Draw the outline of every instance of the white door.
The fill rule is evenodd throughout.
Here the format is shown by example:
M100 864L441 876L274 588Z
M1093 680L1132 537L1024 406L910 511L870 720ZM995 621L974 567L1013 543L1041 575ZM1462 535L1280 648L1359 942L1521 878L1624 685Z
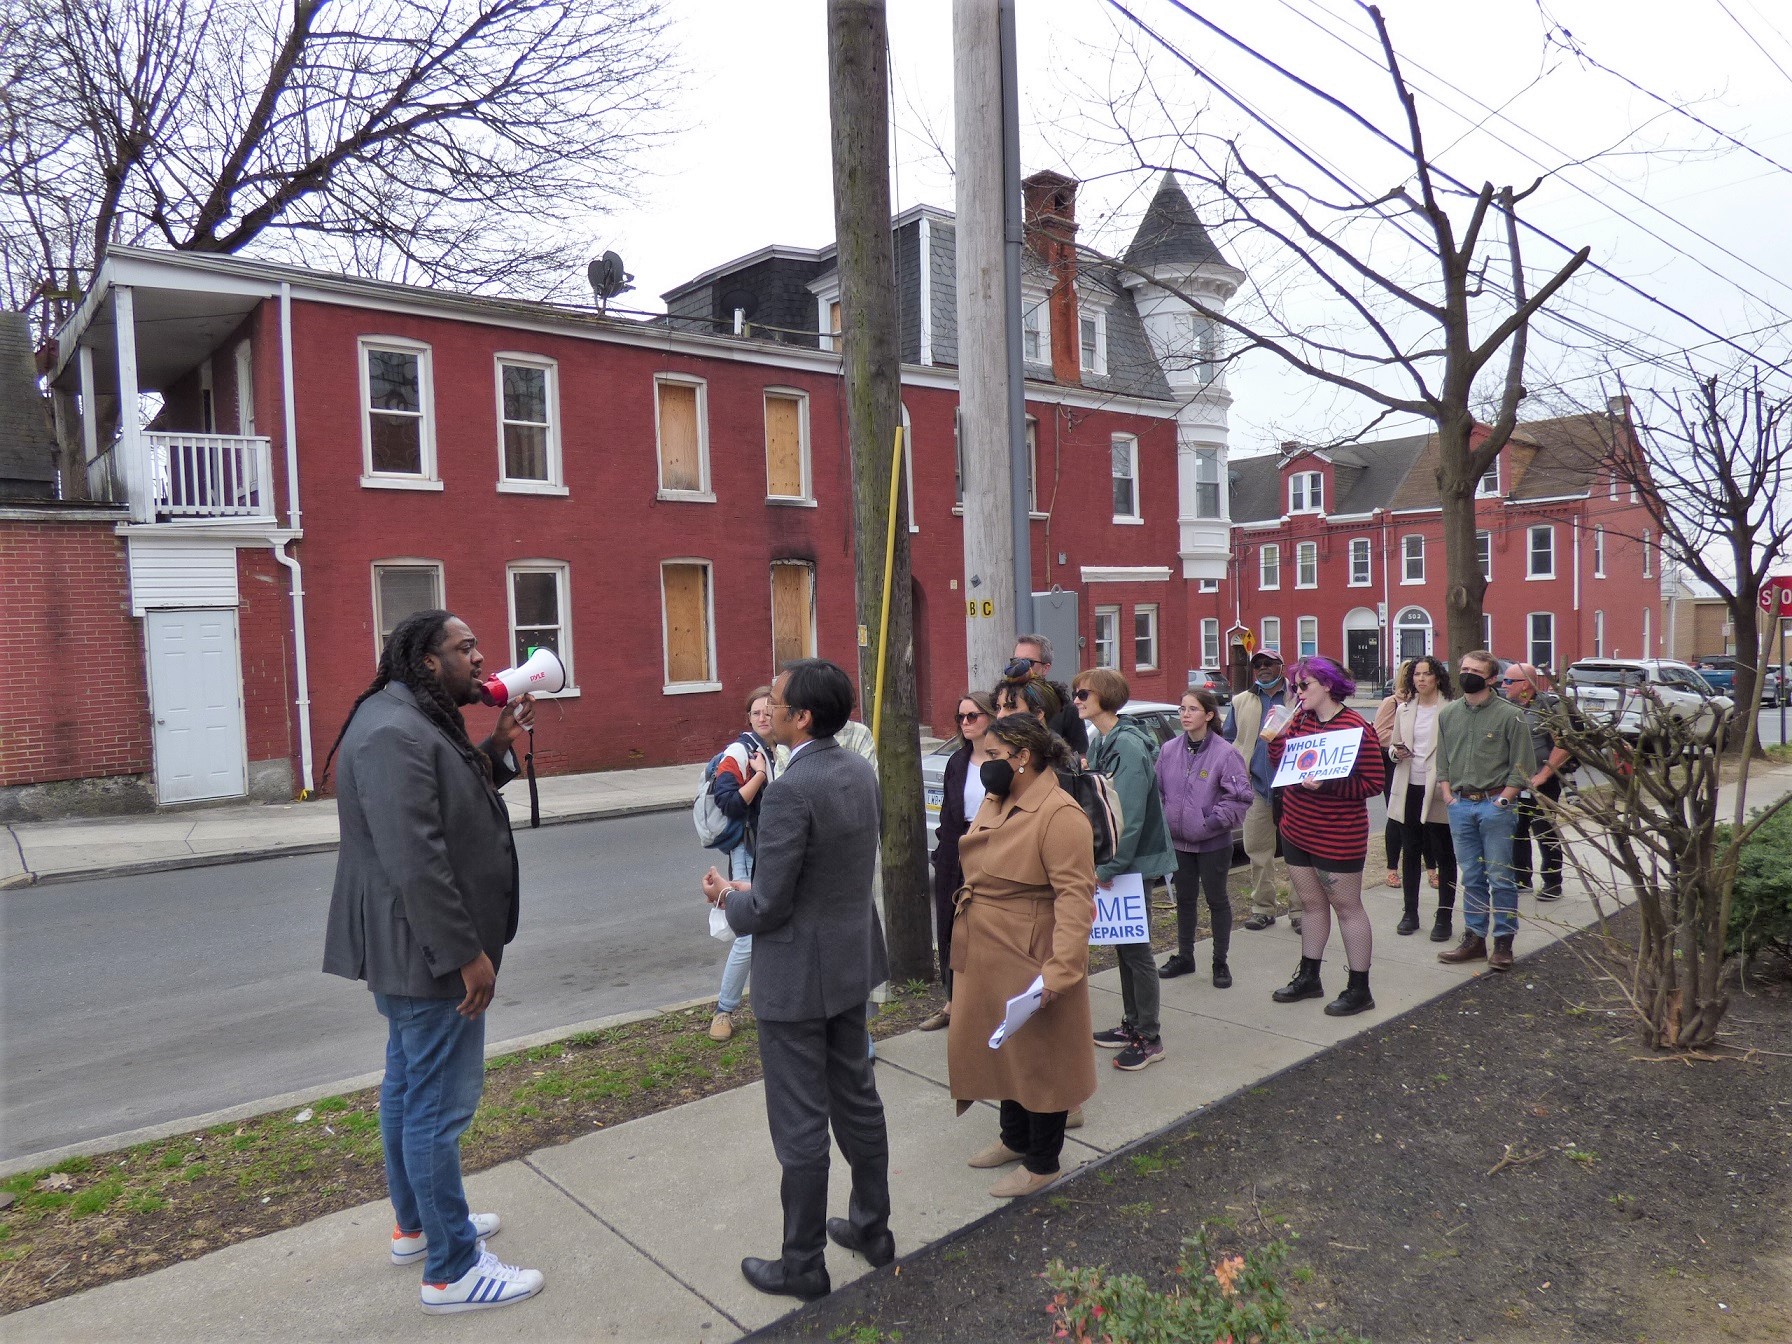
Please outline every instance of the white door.
M246 767L236 616L234 609L150 610L146 618L158 801L165 804L245 795Z

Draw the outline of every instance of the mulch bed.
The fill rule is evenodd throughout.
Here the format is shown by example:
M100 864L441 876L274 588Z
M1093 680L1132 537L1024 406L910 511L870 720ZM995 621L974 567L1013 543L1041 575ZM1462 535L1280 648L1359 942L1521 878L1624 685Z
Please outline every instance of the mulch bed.
M1305 1327L1351 1331L1375 1341L1753 1341L1782 1344L1792 1337L1792 988L1782 980L1735 996L1719 1063L1655 1055L1643 1048L1621 1006L1583 962L1595 941L1584 935L1524 962L1512 976L1488 975L1218 1105L1107 1161L858 1282L762 1331L755 1339L1038 1341L1050 1334L1041 1271L1050 1259L1138 1274L1167 1290L1182 1238L1205 1223L1227 1251L1284 1239L1293 1245L1287 1287Z

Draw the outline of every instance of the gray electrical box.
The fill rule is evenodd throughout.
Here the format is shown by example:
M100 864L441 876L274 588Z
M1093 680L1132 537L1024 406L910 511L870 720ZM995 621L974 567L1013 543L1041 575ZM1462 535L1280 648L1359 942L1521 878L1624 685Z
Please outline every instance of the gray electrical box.
M1053 651L1052 679L1067 684L1083 667L1077 592L1060 589L1033 593L1034 632L1044 635L1051 640Z

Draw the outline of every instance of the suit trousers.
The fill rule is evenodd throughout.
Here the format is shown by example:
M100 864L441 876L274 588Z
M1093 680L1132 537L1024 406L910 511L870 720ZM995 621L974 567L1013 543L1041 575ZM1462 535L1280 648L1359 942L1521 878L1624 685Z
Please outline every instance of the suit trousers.
M1274 812L1271 802L1255 795L1243 822L1243 840L1251 871L1251 909L1254 914L1274 915L1277 909L1274 867L1276 854L1277 834Z
M855 1230L867 1238L882 1235L890 1213L887 1130L869 1047L864 1003L829 1018L757 1022L768 1119L774 1149L783 1171L781 1193L784 1216L783 1261L792 1272L806 1272L824 1264L830 1152L829 1126L849 1164L853 1180L848 1216Z

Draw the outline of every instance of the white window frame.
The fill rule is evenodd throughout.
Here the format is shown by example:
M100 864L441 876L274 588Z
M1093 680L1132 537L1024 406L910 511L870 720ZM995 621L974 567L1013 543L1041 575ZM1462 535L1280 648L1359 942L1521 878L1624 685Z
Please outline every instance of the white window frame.
M1501 496L1501 470L1499 457L1497 455L1489 468L1478 480L1475 494L1477 498L1497 498Z
M1593 657L1602 658L1606 656L1606 618L1604 610L1595 610L1593 624Z
M1280 589L1280 543L1265 543L1259 549L1259 591L1276 591Z
M507 562L505 582L509 637L504 657L506 661L514 655L518 633L515 602L514 576L520 574L549 573L555 575L560 637L558 655L566 671L566 686L561 692L532 692L538 698L577 698L580 693L576 680L570 585L570 566L565 562L546 559L533 559Z
M1121 609L1118 605L1095 606L1093 613L1093 632L1092 649L1094 656L1094 666L1118 668L1119 651L1118 646ZM1110 657L1105 658L1101 655L1105 644ZM1103 633L1104 623L1108 632L1105 638Z
M563 478L560 411L556 359L521 352L499 352L494 357L494 384L497 433L498 473L497 492L565 496L569 494ZM544 390L547 419L545 436L547 479L508 478L505 456L504 371L506 365L539 369L544 373Z
M1426 556L1425 536L1421 533L1411 533L1401 536L1401 586L1423 585L1425 582ZM1412 576L1413 563L1416 559L1418 570L1417 577ZM1412 544L1417 542L1416 553Z
M836 288L818 292L816 296L817 302L817 328L819 336L819 349L828 352L835 351L841 347L831 328L829 320L830 308L841 303L840 291Z
M1476 530L1476 546L1484 580L1491 582L1493 575L1493 547L1492 532L1488 530Z
M1030 519L1039 520L1045 519L1048 515L1040 511L1038 497L1037 453L1038 443L1038 421L1036 416L1027 415L1024 419L1026 445L1028 456L1028 511Z
M1219 579L1203 578L1198 580L1198 592L1205 594L1214 594L1219 592L1220 583Z
M1217 618L1202 618L1200 625L1201 651L1201 668L1221 669L1221 634L1220 623Z
M1272 616L1261 618L1259 634L1259 649L1271 648L1282 654L1281 631L1281 618Z
M444 489L438 473L435 435L432 347L426 343L400 337L362 336L357 339L358 376L363 447L363 471L359 484L365 488L438 491ZM413 355L418 359L419 431L420 472L416 473L375 472L372 458L372 412L368 354L373 351Z
M1023 363L1038 366L1049 366L1052 362L1049 292L1025 290L1022 297L1023 321ZM1036 354L1030 358L1026 353L1027 324L1030 319L1035 319L1032 330L1037 336Z
M1493 633L1493 618L1490 612L1484 610L1482 620L1483 633L1481 648L1489 650L1495 648Z
M1349 560L1348 587L1369 587L1373 585L1373 550L1371 537L1358 537L1350 539L1349 548ZM1359 554L1362 561L1361 578L1358 577L1358 564Z
M1555 671L1555 657L1557 650L1557 622L1554 612L1527 612L1525 649L1527 660L1542 670ZM1550 652L1548 658L1544 659L1536 657L1539 642L1536 637L1536 621L1545 618L1549 623L1548 641Z
M395 557L375 560L370 565L372 632L375 643L375 661L383 654L384 637L381 630L385 624L380 597L380 571L386 569L426 570L433 573L438 608L445 607L446 598L444 564L440 561L416 557Z
M707 408L707 380L696 376L671 372L654 374L653 397L657 491L658 500L716 503L716 496L713 492ZM696 388L696 409L700 480L699 489L668 488L663 481L664 462L660 423L660 388L663 383Z
M1317 541L1302 541L1297 543L1295 548L1296 570L1294 588L1299 589L1316 589L1319 585L1319 568L1318 545ZM1311 579L1307 580L1304 576L1310 559Z
M1642 578L1652 578L1654 569L1653 558L1654 546L1652 529L1644 529L1642 536Z
M1553 524L1544 523L1530 525L1526 531L1526 580L1554 580L1557 576L1556 553L1556 530ZM1538 569L1536 542L1539 533L1546 533L1549 539L1548 554L1549 566L1547 571Z
M899 403L900 419L903 432L903 459L906 506L909 533L913 534L921 531L915 513L914 478L913 463L914 459L913 436L910 413L905 403Z
M1083 372L1099 376L1108 376L1107 312L1103 308L1080 308L1077 327L1079 366ZM1092 323L1094 327L1094 345L1092 362L1084 365L1083 323Z
M1318 618L1313 616L1299 616L1297 620L1297 656L1303 658L1318 655L1319 626ZM1306 632L1310 628L1312 637L1309 642ZM1312 647L1309 653L1307 646L1310 643Z
M1200 446L1194 449L1195 518L1205 520L1221 520L1226 516L1225 485L1221 468L1222 451L1218 447ZM1203 491L1211 486L1213 504L1211 512L1205 511L1203 505ZM1211 471L1211 479L1204 479L1204 473Z
M1128 448L1131 474L1132 514L1114 513L1112 521L1116 524L1139 525L1143 524L1139 445L1137 435L1116 432L1110 438L1110 498L1112 493L1112 481L1120 478L1112 474L1112 451L1124 445Z
M715 621L715 587L713 562L699 557L669 557L659 563L662 628L662 694L673 695L718 692L724 688L718 675ZM707 654L711 681L673 682L670 678L669 624L665 602L664 573L667 566L698 565L705 570Z
M766 453L766 503L771 505L805 507L817 507L812 466L809 394L801 389L773 384L762 389L762 432L768 429L769 402L774 398L796 401L798 408L798 425L801 483L801 493L797 495L773 495L770 489L769 443L762 438L762 448ZM707 481L707 452L705 452L705 475ZM905 453L908 440L905 433Z
M1288 484L1288 514L1324 513L1324 474L1318 471L1303 471L1291 474Z
M1159 638L1159 608L1157 604L1136 604L1133 608L1134 625L1133 636L1133 648L1134 670L1140 672L1157 670L1159 666L1160 643ZM1141 617L1146 619L1148 631L1143 642L1148 643L1149 661L1141 660L1139 654L1141 643L1138 624Z
M1602 579L1606 578L1605 565L1605 531L1603 526L1596 526L1593 531L1593 578Z

